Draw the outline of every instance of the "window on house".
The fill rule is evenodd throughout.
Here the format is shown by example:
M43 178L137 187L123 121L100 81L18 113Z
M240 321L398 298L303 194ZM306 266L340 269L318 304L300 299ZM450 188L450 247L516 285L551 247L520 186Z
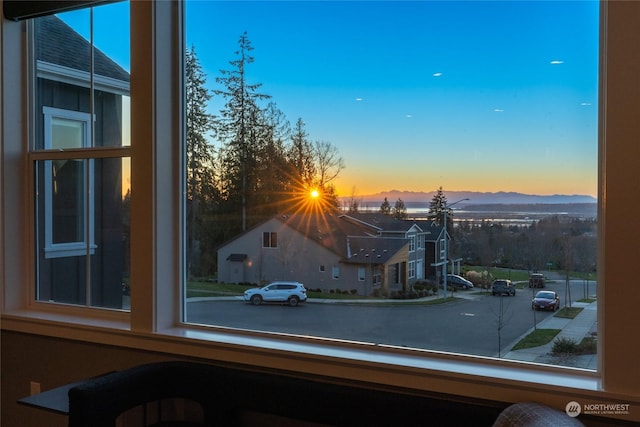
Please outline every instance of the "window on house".
M415 235L411 235L410 237L409 235L409 252L413 252L415 251L416 241L416 237Z
M415 277L416 273L416 262L414 261L409 261L408 264L408 278L411 279Z
M340 278L340 269L338 266L334 266L333 268L332 266L332 278L337 280L338 279Z
M365 281L366 277L366 269L363 267L359 267L357 271L358 279L358 281Z
M326 270L325 265L321 264L319 267L319 272L323 273Z
M265 248L274 248L278 247L278 245L277 232L263 232L263 245L261 245Z
M44 179L43 190L37 192L44 194L44 258L51 258L83 255L88 250L95 251L94 233L94 211L92 162L79 159L68 159L64 160L45 160L42 174ZM90 114L47 107L43 107L44 121L44 149L64 151L66 149L86 148L90 142L91 118ZM83 214L85 209L89 210L88 215Z

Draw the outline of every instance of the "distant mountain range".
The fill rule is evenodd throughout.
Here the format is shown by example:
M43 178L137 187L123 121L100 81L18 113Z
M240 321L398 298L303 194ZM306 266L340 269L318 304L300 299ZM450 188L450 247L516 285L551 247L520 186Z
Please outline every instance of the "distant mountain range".
M457 205L458 207L482 204L505 204L510 205L517 204L522 205L527 204L597 204L597 198L587 195L564 195L560 194L548 195L540 195L526 194L514 192L484 192L462 191L446 191L445 194L449 203L454 203L459 200L467 198L470 200L461 202ZM392 207L397 199L402 199L407 207L419 205L428 205L436 192L420 192L392 190L373 194L354 197L362 204L374 206L379 206L386 197ZM348 201L352 197L342 197L342 201Z

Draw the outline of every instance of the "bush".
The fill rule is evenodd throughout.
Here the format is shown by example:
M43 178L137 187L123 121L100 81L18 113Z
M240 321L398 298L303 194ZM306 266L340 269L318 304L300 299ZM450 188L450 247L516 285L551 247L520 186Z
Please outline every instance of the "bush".
M493 281L493 277L487 270L480 272L472 270L465 273L465 278L473 283L474 287L478 287L484 289L489 289Z
M357 293L357 289L352 289L348 292L352 295L356 295Z
M565 337L560 337L556 339L555 338L552 349L552 354L557 355L569 354L573 354L578 353L578 343L574 339Z

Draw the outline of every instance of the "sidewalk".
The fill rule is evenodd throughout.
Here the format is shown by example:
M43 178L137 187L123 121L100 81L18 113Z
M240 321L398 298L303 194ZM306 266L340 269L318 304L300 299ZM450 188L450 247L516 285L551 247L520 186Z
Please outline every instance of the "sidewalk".
M587 303L574 302L571 307L583 307L583 310L573 319L560 318L553 316L548 317L537 325L537 329L561 329L561 331L554 340L561 337L569 338L579 342L586 336L591 336L597 332L597 302ZM551 364L596 370L597 368L597 355L593 354L564 357L550 355L553 345L553 339L550 343L540 346L526 349L511 351L503 356L506 359L517 360L547 364ZM512 347L524 337L533 331L532 328L515 341L508 347Z

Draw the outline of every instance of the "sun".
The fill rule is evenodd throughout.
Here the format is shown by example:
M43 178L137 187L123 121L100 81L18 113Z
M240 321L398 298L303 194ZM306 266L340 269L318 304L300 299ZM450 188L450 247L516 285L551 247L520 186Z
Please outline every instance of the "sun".
M317 189L313 189L312 191L311 189L310 196L311 198L316 199L319 197L319 191Z

